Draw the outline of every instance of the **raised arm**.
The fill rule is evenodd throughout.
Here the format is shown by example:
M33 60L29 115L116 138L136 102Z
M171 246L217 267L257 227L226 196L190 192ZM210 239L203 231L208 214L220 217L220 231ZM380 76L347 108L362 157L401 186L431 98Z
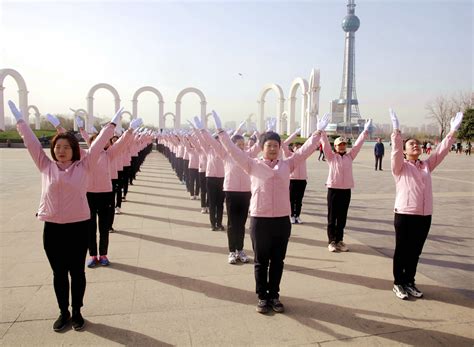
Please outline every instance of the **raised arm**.
M404 159L403 150L403 143L401 135L399 128L399 122L397 117L394 111L391 108L389 111L393 127L393 131L391 137L392 146L391 159L391 168L393 176L399 176L403 168Z
M449 152L450 147L454 143L455 139L455 133L459 128L462 122L463 114L462 112L458 112L455 117L451 121L451 130L447 135L431 154L429 158L425 161L429 168L431 172L439 165Z
M47 168L50 165L51 161L44 152L40 142L29 126L24 119L22 113L18 110L16 106L12 101L8 101L9 107L17 122L17 129L29 153L38 168L41 172Z
M302 147L295 151L291 157L287 159L290 165L290 170L293 171L300 163L308 158L312 153L316 151L319 145L320 140L321 136L321 131L315 131L305 142Z

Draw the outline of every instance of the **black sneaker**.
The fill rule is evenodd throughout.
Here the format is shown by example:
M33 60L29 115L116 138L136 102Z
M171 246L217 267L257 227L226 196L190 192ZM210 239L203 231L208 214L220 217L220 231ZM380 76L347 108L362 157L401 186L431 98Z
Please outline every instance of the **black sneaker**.
M404 287L405 291L410 295L414 297L419 298L423 297L423 293L412 283L408 283L410 284L404 285Z
M218 228L216 226L212 226L211 229L211 231L218 231Z
M400 285L394 285L393 290L393 291L397 297L403 300L404 300L408 299L408 295L404 288L404 286Z
M256 311L259 313L267 313L269 311L268 302L267 300L263 299L259 299L257 304Z
M77 313L73 313L72 318L72 326L75 331L78 331L83 329L85 324L85 322L80 312L75 312Z
M225 230L225 227L222 225L218 225L217 228L218 230L223 231Z
M279 299L272 299L268 301L273 310L274 311L278 313L283 313L284 311L284 306L280 301Z
M68 310L64 312L62 312L54 323L53 326L53 330L57 332L62 331L67 325L71 316Z

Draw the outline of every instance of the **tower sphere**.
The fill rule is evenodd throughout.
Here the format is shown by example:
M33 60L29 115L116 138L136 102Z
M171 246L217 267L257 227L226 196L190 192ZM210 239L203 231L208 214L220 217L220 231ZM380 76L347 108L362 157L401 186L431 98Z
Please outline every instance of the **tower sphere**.
M348 14L350 15L345 16L342 22L342 27L345 32L353 32L357 31L360 25L360 21L358 17L357 16L353 14Z

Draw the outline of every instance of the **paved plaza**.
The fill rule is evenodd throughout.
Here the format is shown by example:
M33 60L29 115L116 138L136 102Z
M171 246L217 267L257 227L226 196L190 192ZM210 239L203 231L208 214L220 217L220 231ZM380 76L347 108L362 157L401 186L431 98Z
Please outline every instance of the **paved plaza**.
M173 173L166 159L156 151L148 156L122 208L123 214L115 218L116 233L110 235L109 266L86 270L87 284L83 314L87 322L84 331L76 332L70 328L56 334L51 327L59 312L52 285L52 273L42 246L42 223L35 218L41 191L40 175L25 149L0 149L1 182L0 285L0 346L113 345L146 346L175 345L181 346L346 345L373 346L409 345L430 346L474 346L473 219L474 158L451 153L433 174L434 212L431 231L418 268L417 285L426 294L424 299L402 301L392 294L392 257L394 246L393 213L395 186L390 170L389 155L384 158L384 171L373 171L373 145L366 144L354 164L355 187L353 191L345 239L350 248L348 253L331 253L327 251L325 182L328 170L326 162L317 162L317 153L308 160L309 179L302 212L303 225L293 225L281 287L281 298L287 313L262 315L255 312L256 299L253 264L228 265L227 233L210 231L208 215L200 214L199 201L192 201ZM247 234L244 247L252 256L250 238Z

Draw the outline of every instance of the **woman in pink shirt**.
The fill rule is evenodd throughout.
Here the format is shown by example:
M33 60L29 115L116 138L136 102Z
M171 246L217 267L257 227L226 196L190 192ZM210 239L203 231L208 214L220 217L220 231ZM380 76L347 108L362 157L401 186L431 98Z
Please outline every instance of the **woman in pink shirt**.
M307 174L306 161L304 161L290 174L290 195L291 215L290 220L292 224L301 224L303 223L300 217L305 190L307 183ZM301 129L297 129L294 133L289 136L283 143L282 148L286 157L288 158L292 156L295 152L301 148L302 144L298 143L294 144L294 149L290 151L289 146L292 142L300 133Z
M261 135L260 143L263 153L263 159L251 158L233 143L226 132L222 129L221 120L213 110L213 115L221 142L233 160L251 177L251 200L250 205L251 227L251 236L254 253L254 268L256 284L256 292L258 296L257 312L262 313L268 312L270 308L279 313L284 312L284 307L279 299L280 283L283 271L284 260L291 231L289 189L290 173L317 149L319 143L321 131L327 126L329 118L327 114L318 123L317 129L304 144L300 151L296 152L291 158L283 160L278 159L280 154L281 144L280 136L273 132L268 132Z
M371 125L370 119L365 122L364 130L359 136L350 152L346 152L346 148L347 140L342 137L337 138L334 143L334 153L325 132L321 135L321 141L326 159L329 166L329 173L326 185L328 188L327 200L328 210L328 223L327 227L328 241L328 250L331 252L339 251L344 252L348 251L348 246L343 242L344 233L351 196L351 190L354 186L352 171L352 164L359 152L368 134L368 130Z
M431 224L433 205L431 177L431 172L439 165L449 152L451 146L455 140L454 134L459 128L462 122L463 115L460 111L451 121L451 130L428 159L422 161L419 158L422 153L420 141L409 137L404 143L400 134L398 118L391 109L390 114L393 126L393 132L391 136L392 149L391 160L392 172L396 185L396 191L394 224L396 237L396 242L393 263L394 286L393 291L398 298L407 299L409 295L420 299L424 294L415 286L415 278L417 266L423 247L428 235Z
M69 288L71 284L72 308L72 327L76 330L82 329L85 323L80 311L86 286L84 267L88 244L88 227L90 216L86 195L87 182L92 168L97 162L101 151L106 143L113 134L116 122L120 119L121 110L115 115L110 124L106 126L98 137L87 155L81 158L79 144L75 136L69 133L59 134L54 137L51 144L51 152L52 160L45 154L40 143L13 102L9 101L10 108L17 121L17 128L33 160L41 173L42 181L42 191L40 205L37 215L38 219L45 222L43 237L44 248L53 272L53 282L57 300L61 313L52 326L55 331L63 330L71 317L69 310ZM71 275L71 283L68 281Z

